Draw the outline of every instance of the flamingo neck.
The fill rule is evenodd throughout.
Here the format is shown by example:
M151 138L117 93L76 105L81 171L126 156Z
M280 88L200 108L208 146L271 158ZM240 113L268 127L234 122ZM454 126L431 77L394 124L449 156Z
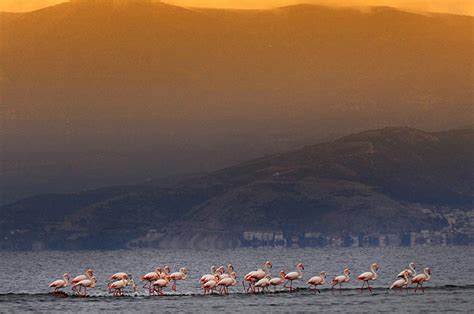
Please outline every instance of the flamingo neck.
M344 276L345 276L348 281L349 279L349 275L347 270L344 271Z
M426 277L426 280L429 280L431 277L427 270L425 268L424 273Z
M302 269L299 267L297 268L298 278L302 278L303 276Z
M416 271L414 267L413 268L413 263L411 263L410 262L409 267L412 272L412 275L413 277L416 276Z
M270 275L270 271L267 265L265 263L263 270L265 272L266 276Z
M373 277L374 280L377 279L377 274L375 270L375 265L372 265L371 268L371 272L372 272L374 276Z
M67 276L63 275L63 279L66 285L68 284L68 281Z

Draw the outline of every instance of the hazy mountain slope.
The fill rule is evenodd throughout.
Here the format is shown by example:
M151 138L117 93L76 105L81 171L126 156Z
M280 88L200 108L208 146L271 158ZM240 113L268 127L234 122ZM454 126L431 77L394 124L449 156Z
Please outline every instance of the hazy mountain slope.
M472 179L473 175L472 153L474 129L430 133L408 128L386 128L347 136L335 141L306 147L299 150L255 160L201 176L185 179L167 188L151 187L124 187L85 192L76 195L48 196L24 200L0 208L0 227L8 238L10 229L23 231L13 243L27 246L33 239L44 241L51 248L94 247L109 248L118 247L155 229L159 235L156 245L162 246L183 245L198 245L217 234L214 245L232 246L244 230L261 230L291 232L322 232L326 234L383 232L396 234L408 231L437 229L446 223L442 220L423 214L421 208L468 208L472 207L473 191ZM33 217L35 224L30 224Z
M375 8L370 12L305 5L292 6L265 11L187 9L159 3L133 1L119 5L84 0L59 5L28 13L0 16L0 75L2 90L0 109L1 131L1 198L5 201L41 192L68 191L120 183L138 182L150 177L179 173L212 170L247 159L295 148L318 140L364 129L390 125L408 125L432 130L469 124L472 111L472 17L439 14L425 15L408 13L388 8Z

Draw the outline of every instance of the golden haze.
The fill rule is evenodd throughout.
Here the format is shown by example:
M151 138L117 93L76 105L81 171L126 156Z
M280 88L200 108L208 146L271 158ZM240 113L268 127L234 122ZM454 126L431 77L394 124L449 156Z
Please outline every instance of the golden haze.
M474 1L470 0L305 0L209 0L166 0L162 2L183 6L207 7L220 8L255 9L264 9L301 3L310 3L326 5L345 6L388 6L395 7L406 10L438 12L468 15L474 15ZM21 12L29 11L64 2L64 0L0 0L0 11Z

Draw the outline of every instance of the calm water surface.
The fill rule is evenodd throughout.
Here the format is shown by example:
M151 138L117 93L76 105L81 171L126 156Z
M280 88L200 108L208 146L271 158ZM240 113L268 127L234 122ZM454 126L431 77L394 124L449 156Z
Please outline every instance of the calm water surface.
M0 271L2 275L0 287L0 311L37 311L41 312L62 311L86 311L91 312L104 311L139 311L143 312L174 311L200 312L204 311L253 312L333 311L356 312L388 311L393 312L419 312L474 311L474 247L422 247L418 248L344 248L312 249L246 249L201 251L189 250L84 251L72 252L0 252ZM240 278L249 271L259 268L265 260L271 260L273 264L272 275L277 276L280 270L292 271L298 261L305 264L304 279L295 285L302 288L295 292L260 295L245 295L241 284L231 288L231 296L203 296L198 283L202 274L208 273L210 265L225 265L232 262ZM113 273L123 271L132 273L137 283L140 276L153 270L156 266L171 265L173 270L188 266L190 274L187 280L178 282L178 293L167 291L167 295L149 297L140 284L139 296L133 296L130 290L127 297L115 298L108 293L105 281ZM83 273L86 268L92 268L98 280L98 286L90 292L90 298L69 297L59 298L49 294L48 284L68 272L72 275ZM412 260L417 261L417 272L428 266L432 268L432 280L426 284L426 294L414 294L413 290L402 294L387 289L398 273ZM305 283L308 278L324 270L328 273L328 279L340 274L346 265L352 269L351 281L342 292L331 292L327 284L319 295L307 290ZM360 285L352 279L362 272L367 271L372 261L380 263L379 278L372 285L376 288L372 294L355 289ZM64 290L70 295L70 287Z

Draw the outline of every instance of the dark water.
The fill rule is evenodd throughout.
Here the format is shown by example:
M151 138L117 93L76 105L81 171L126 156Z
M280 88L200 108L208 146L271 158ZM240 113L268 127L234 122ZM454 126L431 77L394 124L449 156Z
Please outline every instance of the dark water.
M257 312L270 311L290 312L297 311L333 311L356 312L388 311L393 312L457 311L474 312L474 247L421 247L417 248L353 248L309 249L243 249L219 251L168 250L49 252L0 253L0 311L38 311L42 312L59 311L138 311L145 312L168 311L208 312L221 311ZM297 291L262 295L245 295L241 284L231 288L231 296L203 296L198 284L201 275L209 272L209 266L233 263L240 278L249 271L259 268L265 260L271 260L273 264L272 275L277 276L280 269L292 271L296 263L301 261L305 264L304 279L296 285L302 288ZM191 272L187 280L178 283L178 293L166 291L167 295L149 297L140 285L139 296L133 296L130 290L127 297L113 298L107 291L105 281L110 274L121 271L132 273L137 283L140 276L153 270L158 265L170 264L173 270L187 266ZM73 297L59 298L49 294L48 284L68 272L73 276L82 272L87 268L93 268L99 285L90 292L90 298ZM412 260L417 261L417 272L428 266L432 268L432 280L426 284L426 293L415 294L411 289L408 294L387 290L396 275ZM306 280L324 269L328 274L328 279L339 274L347 264L352 270L351 281L342 292L333 292L325 286L320 294L315 294L306 289ZM375 293L361 292L356 288L360 285L352 279L358 274L367 271L372 261L380 263L379 279L373 283ZM64 290L70 294L70 286Z

